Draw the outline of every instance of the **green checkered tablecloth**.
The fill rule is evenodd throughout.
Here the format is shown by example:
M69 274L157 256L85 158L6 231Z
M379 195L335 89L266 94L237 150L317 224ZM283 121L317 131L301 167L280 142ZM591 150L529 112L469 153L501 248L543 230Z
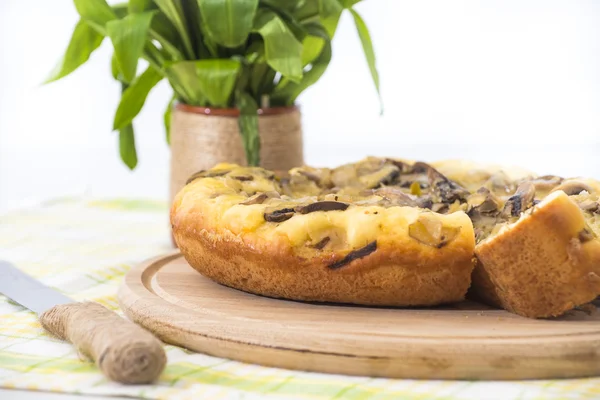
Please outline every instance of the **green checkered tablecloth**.
M72 347L49 336L42 330L33 313L0 296L0 387L71 393L134 396L152 399L201 399L208 398L247 399L260 398L353 399L545 399L600 399L600 379L511 382L483 382L399 380L307 373L251 365L190 352L174 346L167 346L168 366L156 385L124 386L106 381L93 364L80 360ZM119 312L115 293L124 274L136 263L171 250L166 204L148 201L64 199L0 216L0 258L13 262L20 268L77 300L94 300Z

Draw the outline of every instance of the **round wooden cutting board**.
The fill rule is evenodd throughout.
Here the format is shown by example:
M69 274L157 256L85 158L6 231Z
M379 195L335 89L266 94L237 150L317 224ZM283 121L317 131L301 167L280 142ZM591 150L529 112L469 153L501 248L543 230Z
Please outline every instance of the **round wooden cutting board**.
M515 379L579 377L600 375L600 313L587 314L582 311L573 311L561 318L549 320L532 320L474 303L465 302L451 307L428 309L381 308L297 302L261 297L219 285L194 271L177 252L146 262L128 273L119 293L121 307L129 318L145 327L166 342L207 354L256 364L308 371L396 378L455 379Z

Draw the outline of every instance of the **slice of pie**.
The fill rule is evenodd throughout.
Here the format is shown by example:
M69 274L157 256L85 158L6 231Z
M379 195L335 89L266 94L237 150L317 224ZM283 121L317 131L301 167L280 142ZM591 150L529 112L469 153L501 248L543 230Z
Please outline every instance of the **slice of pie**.
M170 212L175 241L189 264L204 275L222 284L261 295L297 300L375 305L426 306L461 301L468 292L489 303L529 317L558 315L576 306L593 300L600 292L600 260L598 184L590 180L567 180L557 177L538 177L527 171L453 161L428 163L370 157L363 160L331 169L304 167L281 173L229 164L220 164L209 170L196 173L175 198Z
M524 316L533 317L548 317L560 315L576 306L590 302L600 295L600 242L597 238L600 233L600 220L597 191L590 185L579 185L573 181L558 186L540 201L535 196L537 191L531 182L523 182L494 220L494 225L489 224L490 216L474 211L472 215L478 243L474 251L479 261L473 275L472 293L487 302Z

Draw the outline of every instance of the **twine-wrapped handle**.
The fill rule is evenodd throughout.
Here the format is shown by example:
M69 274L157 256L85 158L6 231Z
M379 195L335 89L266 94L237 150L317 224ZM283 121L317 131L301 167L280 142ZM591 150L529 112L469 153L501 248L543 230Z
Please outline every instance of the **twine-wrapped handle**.
M109 379L126 384L141 384L153 382L162 372L166 363L166 356L161 342L149 332L137 325L121 317L98 303L87 302L57 305L40 315L41 324L48 331L62 339L70 342L77 348L80 353L94 361L100 369Z

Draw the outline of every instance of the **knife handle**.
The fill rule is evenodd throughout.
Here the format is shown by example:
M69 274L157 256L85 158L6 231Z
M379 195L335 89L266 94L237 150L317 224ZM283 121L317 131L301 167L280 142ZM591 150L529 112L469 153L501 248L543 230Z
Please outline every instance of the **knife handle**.
M40 322L45 329L56 336L73 344L79 352L93 360L99 368L109 379L126 384L141 384L153 382L162 372L166 363L166 355L161 342L149 332L137 325L121 317L98 303L88 302L82 302L57 305L40 315Z

